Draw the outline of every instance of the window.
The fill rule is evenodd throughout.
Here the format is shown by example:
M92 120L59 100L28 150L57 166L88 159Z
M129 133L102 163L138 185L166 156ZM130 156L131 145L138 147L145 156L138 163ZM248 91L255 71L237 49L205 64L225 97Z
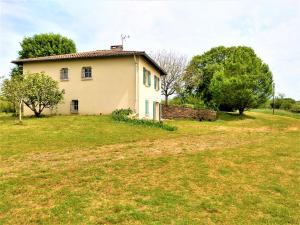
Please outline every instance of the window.
M72 100L71 102L70 109L71 113L78 113L79 107L78 100Z
M82 79L91 79L92 77L92 68L90 67L83 67L82 70Z
M148 85L150 88L151 84L151 74L149 70L148 72Z
M145 100L145 114L148 115L149 115L149 104L148 100Z
M62 68L60 71L60 79L64 81L64 80L68 80L68 68Z
M146 75L146 70L147 69L143 68L143 84L146 85L146 78L147 80Z
M158 77L154 75L154 88L155 90L159 90L160 88L160 81L159 77Z
M150 87L151 85L151 75L150 71L149 71L144 68L143 69L143 84L146 86Z

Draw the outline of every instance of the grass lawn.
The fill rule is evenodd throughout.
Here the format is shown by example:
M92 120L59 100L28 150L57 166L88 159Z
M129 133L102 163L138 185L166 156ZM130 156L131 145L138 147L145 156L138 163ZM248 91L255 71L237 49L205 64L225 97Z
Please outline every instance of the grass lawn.
M221 114L219 120L212 122L201 122L185 120L166 122L178 127L177 131L171 132L156 128L151 128L115 122L109 116L61 116L37 119L33 118L26 118L23 125L16 125L14 118L5 114L0 115L0 224L206 224L237 224L300 224L300 119L295 116L283 115L273 115L263 112L247 112L243 118L232 114Z
M274 114L277 115L286 116L300 119L300 113L294 113L286 110L276 109L275 108ZM273 114L273 110L271 109L253 109L252 111L256 112L260 112L269 114Z

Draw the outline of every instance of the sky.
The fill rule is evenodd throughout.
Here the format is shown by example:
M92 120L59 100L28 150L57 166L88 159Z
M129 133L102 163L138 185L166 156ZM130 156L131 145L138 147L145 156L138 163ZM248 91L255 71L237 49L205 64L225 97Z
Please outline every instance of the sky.
M25 36L31 36L38 33L58 33L74 40L79 52L92 50L107 49L112 45L121 43L121 34L127 34L131 37L124 42L124 50L142 50L149 53L164 49L173 51L185 55L190 59L195 55L201 54L213 47L220 46L231 46L244 45L252 47L256 53L271 69L275 83L276 94L283 93L288 97L300 100L300 0L262 1L258 0L246 1L239 0L157 1L126 1L116 0L108 1L86 0L82 1L68 0L54 0L50 1L44 0L0 0L0 76L7 76L13 65L9 62L18 57L19 44Z

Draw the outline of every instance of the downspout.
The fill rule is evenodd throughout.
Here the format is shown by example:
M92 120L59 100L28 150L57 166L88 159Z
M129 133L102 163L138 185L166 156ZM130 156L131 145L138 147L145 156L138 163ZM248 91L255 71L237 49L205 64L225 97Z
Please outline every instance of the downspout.
M139 71L138 62L136 56L137 55L134 55L135 67L135 81L136 85L135 92L135 113L139 114Z

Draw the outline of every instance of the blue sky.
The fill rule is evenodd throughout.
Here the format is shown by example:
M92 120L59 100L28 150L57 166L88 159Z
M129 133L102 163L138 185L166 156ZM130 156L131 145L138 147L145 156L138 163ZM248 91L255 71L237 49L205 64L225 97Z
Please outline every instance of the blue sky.
M100 49L108 49L110 45L120 44L120 33L130 34L130 38L125 43L125 50L143 50L150 52L162 49L173 50L190 58L194 55L201 54L213 47L221 45L229 46L236 45L246 45L252 47L260 58L269 65L273 73L276 86L276 92L300 100L300 1L296 0L268 1L228 1L224 0L180 1L95 1L88 0L82 1L57 0L50 1L0 0L0 75L7 75L13 65L9 62L17 57L17 53L20 48L19 44L24 36L30 36L36 33L50 32L62 34L74 40L77 46L78 51L84 51Z

